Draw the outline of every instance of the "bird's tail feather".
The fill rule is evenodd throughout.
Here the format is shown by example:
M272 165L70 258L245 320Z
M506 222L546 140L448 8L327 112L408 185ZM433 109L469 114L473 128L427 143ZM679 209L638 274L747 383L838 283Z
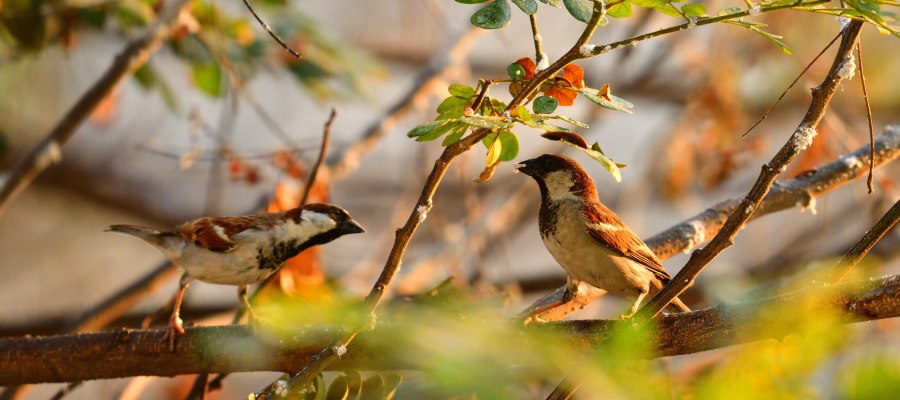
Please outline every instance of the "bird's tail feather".
M134 225L112 225L106 230L108 231L122 233L137 237L151 244L157 245L161 246L165 237L172 235L174 233L168 232L164 232L154 229L146 227Z

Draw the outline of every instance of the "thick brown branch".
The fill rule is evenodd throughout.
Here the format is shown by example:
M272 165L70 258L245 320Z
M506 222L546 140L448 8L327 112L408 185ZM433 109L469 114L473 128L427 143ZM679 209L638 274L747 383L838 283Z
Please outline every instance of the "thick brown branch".
M268 338L253 335L243 326L189 328L174 354L163 341L164 330L126 330L32 338L0 339L0 385L71 381L127 377L140 375L169 376L185 374L260 371L290 371L299 369L332 340L335 330L326 328L308 329L294 337ZM760 316L759 310L789 310L785 305L797 305L810 294L794 293L752 302L723 305L710 309L658 317L657 356L670 356L697 352L790 334L796 326L788 326L782 331L744 329L747 321L762 322L760 318L785 318L777 313ZM829 287L814 294L821 300L802 311L813 314L837 309L845 312L846 318L837 322L843 323L900 317L900 275L877 280ZM362 334L345 355L329 365L329 369L347 369L366 370L416 368L407 360L428 358L422 355L412 358L401 355L405 340L418 340L417 338L377 337L379 331ZM569 321L530 325L527 329L558 331L563 339L584 345L595 345L601 341L609 327L618 321Z
M61 148L96 107L120 81L146 62L150 55L157 50L170 33L183 7L190 3L186 0L177 0L162 11L158 18L142 35L127 43L123 50L117 55L109 67L69 110L47 136L35 149L0 178L0 216L4 212L9 203L37 177L45 169L58 162L61 156Z
M811 102L806 114L791 137L768 163L764 164L757 180L746 196L732 213L721 229L706 247L693 253L687 263L669 283L641 309L637 317L644 320L654 317L676 297L693 283L698 274L718 255L732 244L738 232L750 218L768 192L783 168L792 161L794 157L810 145L815 135L815 130L841 80L840 71L844 63L848 61L860 33L863 21L852 21L844 29L842 40L830 70L821 84L813 89Z

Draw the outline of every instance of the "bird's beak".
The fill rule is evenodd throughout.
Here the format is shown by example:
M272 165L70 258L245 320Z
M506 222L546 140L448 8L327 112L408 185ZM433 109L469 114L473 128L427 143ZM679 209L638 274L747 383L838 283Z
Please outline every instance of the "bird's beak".
M353 219L349 219L341 225L340 229L342 233L346 234L365 233L366 231L362 226Z
M515 171L517 172L521 172L532 177L536 169L529 165L531 160L527 160L522 162L514 164Z

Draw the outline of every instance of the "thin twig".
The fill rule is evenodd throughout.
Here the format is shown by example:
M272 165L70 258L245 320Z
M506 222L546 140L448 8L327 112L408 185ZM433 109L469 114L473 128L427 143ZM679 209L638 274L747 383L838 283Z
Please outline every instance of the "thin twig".
M289 53L298 59L302 58L301 54L293 49L272 30L268 23L265 22L256 12L249 2L249 0L243 0L243 2L248 9L261 26L265 29L272 38L278 43Z
M72 392L76 388L80 386L84 381L76 381L69 383L65 387L56 392L49 400L60 400Z
M848 55L852 52L864 22L853 20L843 30L843 38L830 70L820 85L812 89L812 99L808 111L791 137L768 163L764 164L757 180L741 203L732 213L721 229L706 247L693 253L687 263L664 288L641 309L636 317L641 321L653 318L675 298L691 285L698 274L719 254L733 244L734 238L766 195L783 167L792 161L794 157L811 144L815 134L815 129L823 115L837 87L841 81L839 70Z
M867 231L861 239L850 249L845 254L841 260L836 266L835 281L840 282L851 270L872 248L881 238L895 226L900 218L900 200L898 200L875 224L871 229Z
M435 163L426 180L418 200L405 225L396 232L396 238L384 267L382 271L365 300L368 313L373 316L385 293L386 288L391 283L399 268L408 245L417 229L426 218L433 205L433 197L452 161L459 155L467 151L490 133L490 129L476 129L466 137L446 147ZM580 54L580 47L586 43L599 25L601 18L605 16L605 9L600 2L595 2L592 17L574 46L561 58L544 70L537 73L526 85L521 92L510 101L505 111L514 110L541 84L561 70ZM357 329L327 346L314 356L310 362L288 382L288 390L295 390L306 385L310 380L321 372L346 351L347 347L362 330ZM260 398L270 398L271 393L265 393Z
M539 33L536 18L536 14L530 14L529 19L532 32L533 39L535 51L535 63L539 69L542 64L547 62L547 55L543 52L542 47L542 38Z
M67 112L43 141L9 171L0 176L0 216L4 212L10 203L45 169L59 162L61 158L61 148L112 89L133 71L143 65L152 53L156 51L171 32L181 11L189 2L185 0L176 0L163 10L155 22L142 35L127 43L108 68L100 77Z
M741 139L745 137L764 120L765 120L774 109L794 86L829 48L841 37L840 31L806 66L780 95L776 101L768 108L756 122L741 135Z
M322 166L329 146L331 129L336 116L336 109L332 108L329 118L324 126L321 146L317 160L312 169L305 185L303 193L299 205L301 206L307 204L308 197L314 185L320 169Z
M874 127L872 113L870 104L868 94L863 65L863 57L861 47L861 37L857 45L857 51L859 66L859 73L866 110L867 119L869 131L870 147L872 152L874 153ZM867 179L867 189L870 194L874 192L874 165L870 160L869 167L869 173Z

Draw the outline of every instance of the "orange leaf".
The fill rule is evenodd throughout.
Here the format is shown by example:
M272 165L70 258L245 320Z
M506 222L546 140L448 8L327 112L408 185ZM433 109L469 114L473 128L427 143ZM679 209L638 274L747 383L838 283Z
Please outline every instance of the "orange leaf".
M232 179L237 179L243 173L245 168L244 164L241 160L237 158L232 158L229 164L229 174Z
M548 96L553 97L558 100L560 106L572 106L577 95L577 93L573 91L555 86L552 86L543 93Z
M610 85L607 83L602 86L602 87L598 89L598 95L604 98L609 101L613 101L611 95Z
M584 71L579 65L570 64L565 66L563 70L563 79L570 83L570 85L577 88L581 88L585 87L584 80Z
M522 57L514 63L521 66L525 72L525 76L524 79L530 79L533 77L536 70L536 64L532 59L527 57Z

